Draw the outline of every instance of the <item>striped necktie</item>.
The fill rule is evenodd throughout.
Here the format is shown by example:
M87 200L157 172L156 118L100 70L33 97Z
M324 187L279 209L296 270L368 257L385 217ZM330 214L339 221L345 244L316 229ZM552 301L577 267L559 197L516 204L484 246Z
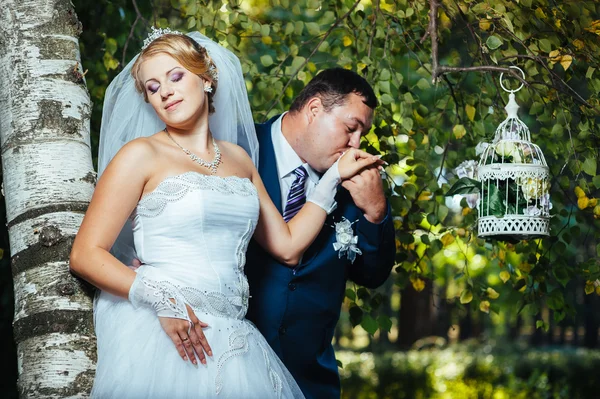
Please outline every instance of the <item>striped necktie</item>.
M302 166L300 166L293 171L296 176L296 180L292 183L283 215L284 220L287 222L295 216L306 202L305 187L305 183L307 175L307 170Z

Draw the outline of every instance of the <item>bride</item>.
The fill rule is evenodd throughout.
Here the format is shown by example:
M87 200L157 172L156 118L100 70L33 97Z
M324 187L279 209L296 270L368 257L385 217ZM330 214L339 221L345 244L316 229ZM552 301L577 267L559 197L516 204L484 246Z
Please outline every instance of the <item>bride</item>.
M252 323L245 319L250 291L244 274L245 252L252 235L270 254L293 267L320 231L327 214L335 208L334 196L337 184L370 165L380 163L378 158L357 150L349 150L325 174L296 215L286 224L270 199L256 169L258 147L239 61L232 53L198 33L184 35L177 32L154 30L140 53L107 88L102 124L98 184L72 249L71 270L100 289L95 305L95 325L98 342L98 362L92 396L100 398L177 398L222 397L233 398L302 397L302 393L288 371ZM136 271L126 266L135 257L143 263ZM305 199L299 191L299 204Z

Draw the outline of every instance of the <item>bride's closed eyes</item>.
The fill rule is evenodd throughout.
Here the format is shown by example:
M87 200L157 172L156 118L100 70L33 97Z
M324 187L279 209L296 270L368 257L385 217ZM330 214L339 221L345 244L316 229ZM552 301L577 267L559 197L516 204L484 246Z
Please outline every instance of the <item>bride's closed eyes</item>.
M183 72L173 72L170 77L171 82L178 82L183 78L184 74ZM160 86L157 82L153 82L147 86L147 90L149 91L151 95L156 93L160 87Z

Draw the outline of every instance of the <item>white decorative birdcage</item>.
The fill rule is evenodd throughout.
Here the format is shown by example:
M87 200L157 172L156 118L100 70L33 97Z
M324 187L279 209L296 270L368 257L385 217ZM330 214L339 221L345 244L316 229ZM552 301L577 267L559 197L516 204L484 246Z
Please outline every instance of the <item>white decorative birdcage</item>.
M515 100L515 93L521 89L523 85L515 90L509 90L502 84L502 74L500 78L501 87L509 93L509 101L505 108L508 114L507 119L498 126L492 143L483 143L479 149L483 150L477 170L477 178L480 182L480 198L478 206L478 235L482 237L517 240L549 235L549 225L551 204L549 193L550 186L549 171L544 155L538 146L531 142L530 131L517 115L518 106ZM511 67L519 70L525 78L523 71L516 67Z

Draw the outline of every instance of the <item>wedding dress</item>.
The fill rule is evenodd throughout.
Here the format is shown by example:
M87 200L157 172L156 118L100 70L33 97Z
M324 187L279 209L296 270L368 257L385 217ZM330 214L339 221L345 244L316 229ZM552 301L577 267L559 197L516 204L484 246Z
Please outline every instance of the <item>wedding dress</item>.
M136 270L155 281L166 281L178 287L198 318L209 325L204 332L213 352L205 365L183 361L171 340L162 328L154 310L144 307L136 309L125 299L101 291L95 303L95 325L98 341L98 362L92 397L103 398L293 398L304 397L291 375L254 325L245 318L248 305L249 287L244 273L245 253L259 216L259 199L254 185L246 178L209 176L193 172L165 178L155 190L143 196L130 218L133 228L136 253L143 265Z

